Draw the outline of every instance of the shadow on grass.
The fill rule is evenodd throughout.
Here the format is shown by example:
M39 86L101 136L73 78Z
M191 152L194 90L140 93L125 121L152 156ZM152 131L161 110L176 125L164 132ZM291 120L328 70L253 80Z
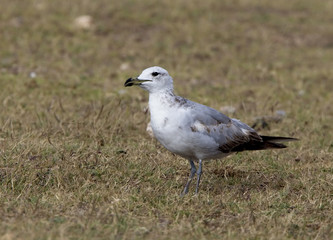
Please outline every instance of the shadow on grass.
M219 183L219 188L214 184L217 192L221 192L234 189L242 192L243 193L253 190L263 192L269 190L273 190L277 191L281 190L287 186L289 182L294 180L294 175L286 173L274 172L265 172L258 170L245 171L236 169L232 167L224 167L226 168L216 169L211 172L215 175L214 177Z

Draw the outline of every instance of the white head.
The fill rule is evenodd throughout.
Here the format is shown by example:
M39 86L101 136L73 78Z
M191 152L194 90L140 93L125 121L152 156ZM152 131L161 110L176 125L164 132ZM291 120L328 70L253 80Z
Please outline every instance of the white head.
M130 78L124 83L125 87L136 85L150 92L150 93L164 91L173 90L173 80L166 70L160 67L156 66L145 69L137 78Z

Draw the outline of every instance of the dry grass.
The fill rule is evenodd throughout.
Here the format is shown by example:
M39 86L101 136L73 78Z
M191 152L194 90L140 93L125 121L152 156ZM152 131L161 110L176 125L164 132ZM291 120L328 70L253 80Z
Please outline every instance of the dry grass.
M333 117L333 32L332 17L333 5L331 1L223 1L158 1L122 1L112 2L104 0L90 1L2 0L0 19L1 40L0 53L0 233L1 239L233 239L333 239L333 213L333 139L332 123ZM250 124L254 124L254 117L274 114L277 109L287 111L282 122L270 124L270 128L262 129L261 133L275 135L295 136L302 139L286 150L238 154L222 160L205 163L200 195L190 194L183 198L178 197L188 176L189 167L187 161L168 152L146 134L145 130L149 117L143 110L147 103L147 93L139 89L123 89L123 83L128 77L137 75L145 68L153 65L164 66L174 78L176 90L179 94L218 109L226 105L236 106L236 112L230 115ZM73 23L75 18L87 14L92 17L92 25L86 29L79 29Z

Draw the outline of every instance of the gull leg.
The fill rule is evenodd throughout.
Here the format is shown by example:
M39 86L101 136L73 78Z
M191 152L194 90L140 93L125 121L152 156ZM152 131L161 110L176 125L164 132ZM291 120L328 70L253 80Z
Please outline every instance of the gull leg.
M195 193L198 194L200 181L201 176L202 172L202 161L200 158L199 163L199 167L197 173L197 182L196 189Z
M181 195L182 196L183 196L188 193L190 184L197 170L196 169L194 162L191 160L189 160L191 166L191 170L190 175L186 184L184 190Z

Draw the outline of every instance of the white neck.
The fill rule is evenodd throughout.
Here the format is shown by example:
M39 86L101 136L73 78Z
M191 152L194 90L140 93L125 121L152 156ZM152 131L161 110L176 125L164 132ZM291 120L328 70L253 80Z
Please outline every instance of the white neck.
M150 92L149 95L149 108L151 113L154 112L159 113L163 112L162 108L166 109L169 105L170 107L170 102L173 102L174 97L175 99L175 93L174 95L173 89L164 89L163 91L155 92ZM161 107L162 105L163 107L163 108Z

